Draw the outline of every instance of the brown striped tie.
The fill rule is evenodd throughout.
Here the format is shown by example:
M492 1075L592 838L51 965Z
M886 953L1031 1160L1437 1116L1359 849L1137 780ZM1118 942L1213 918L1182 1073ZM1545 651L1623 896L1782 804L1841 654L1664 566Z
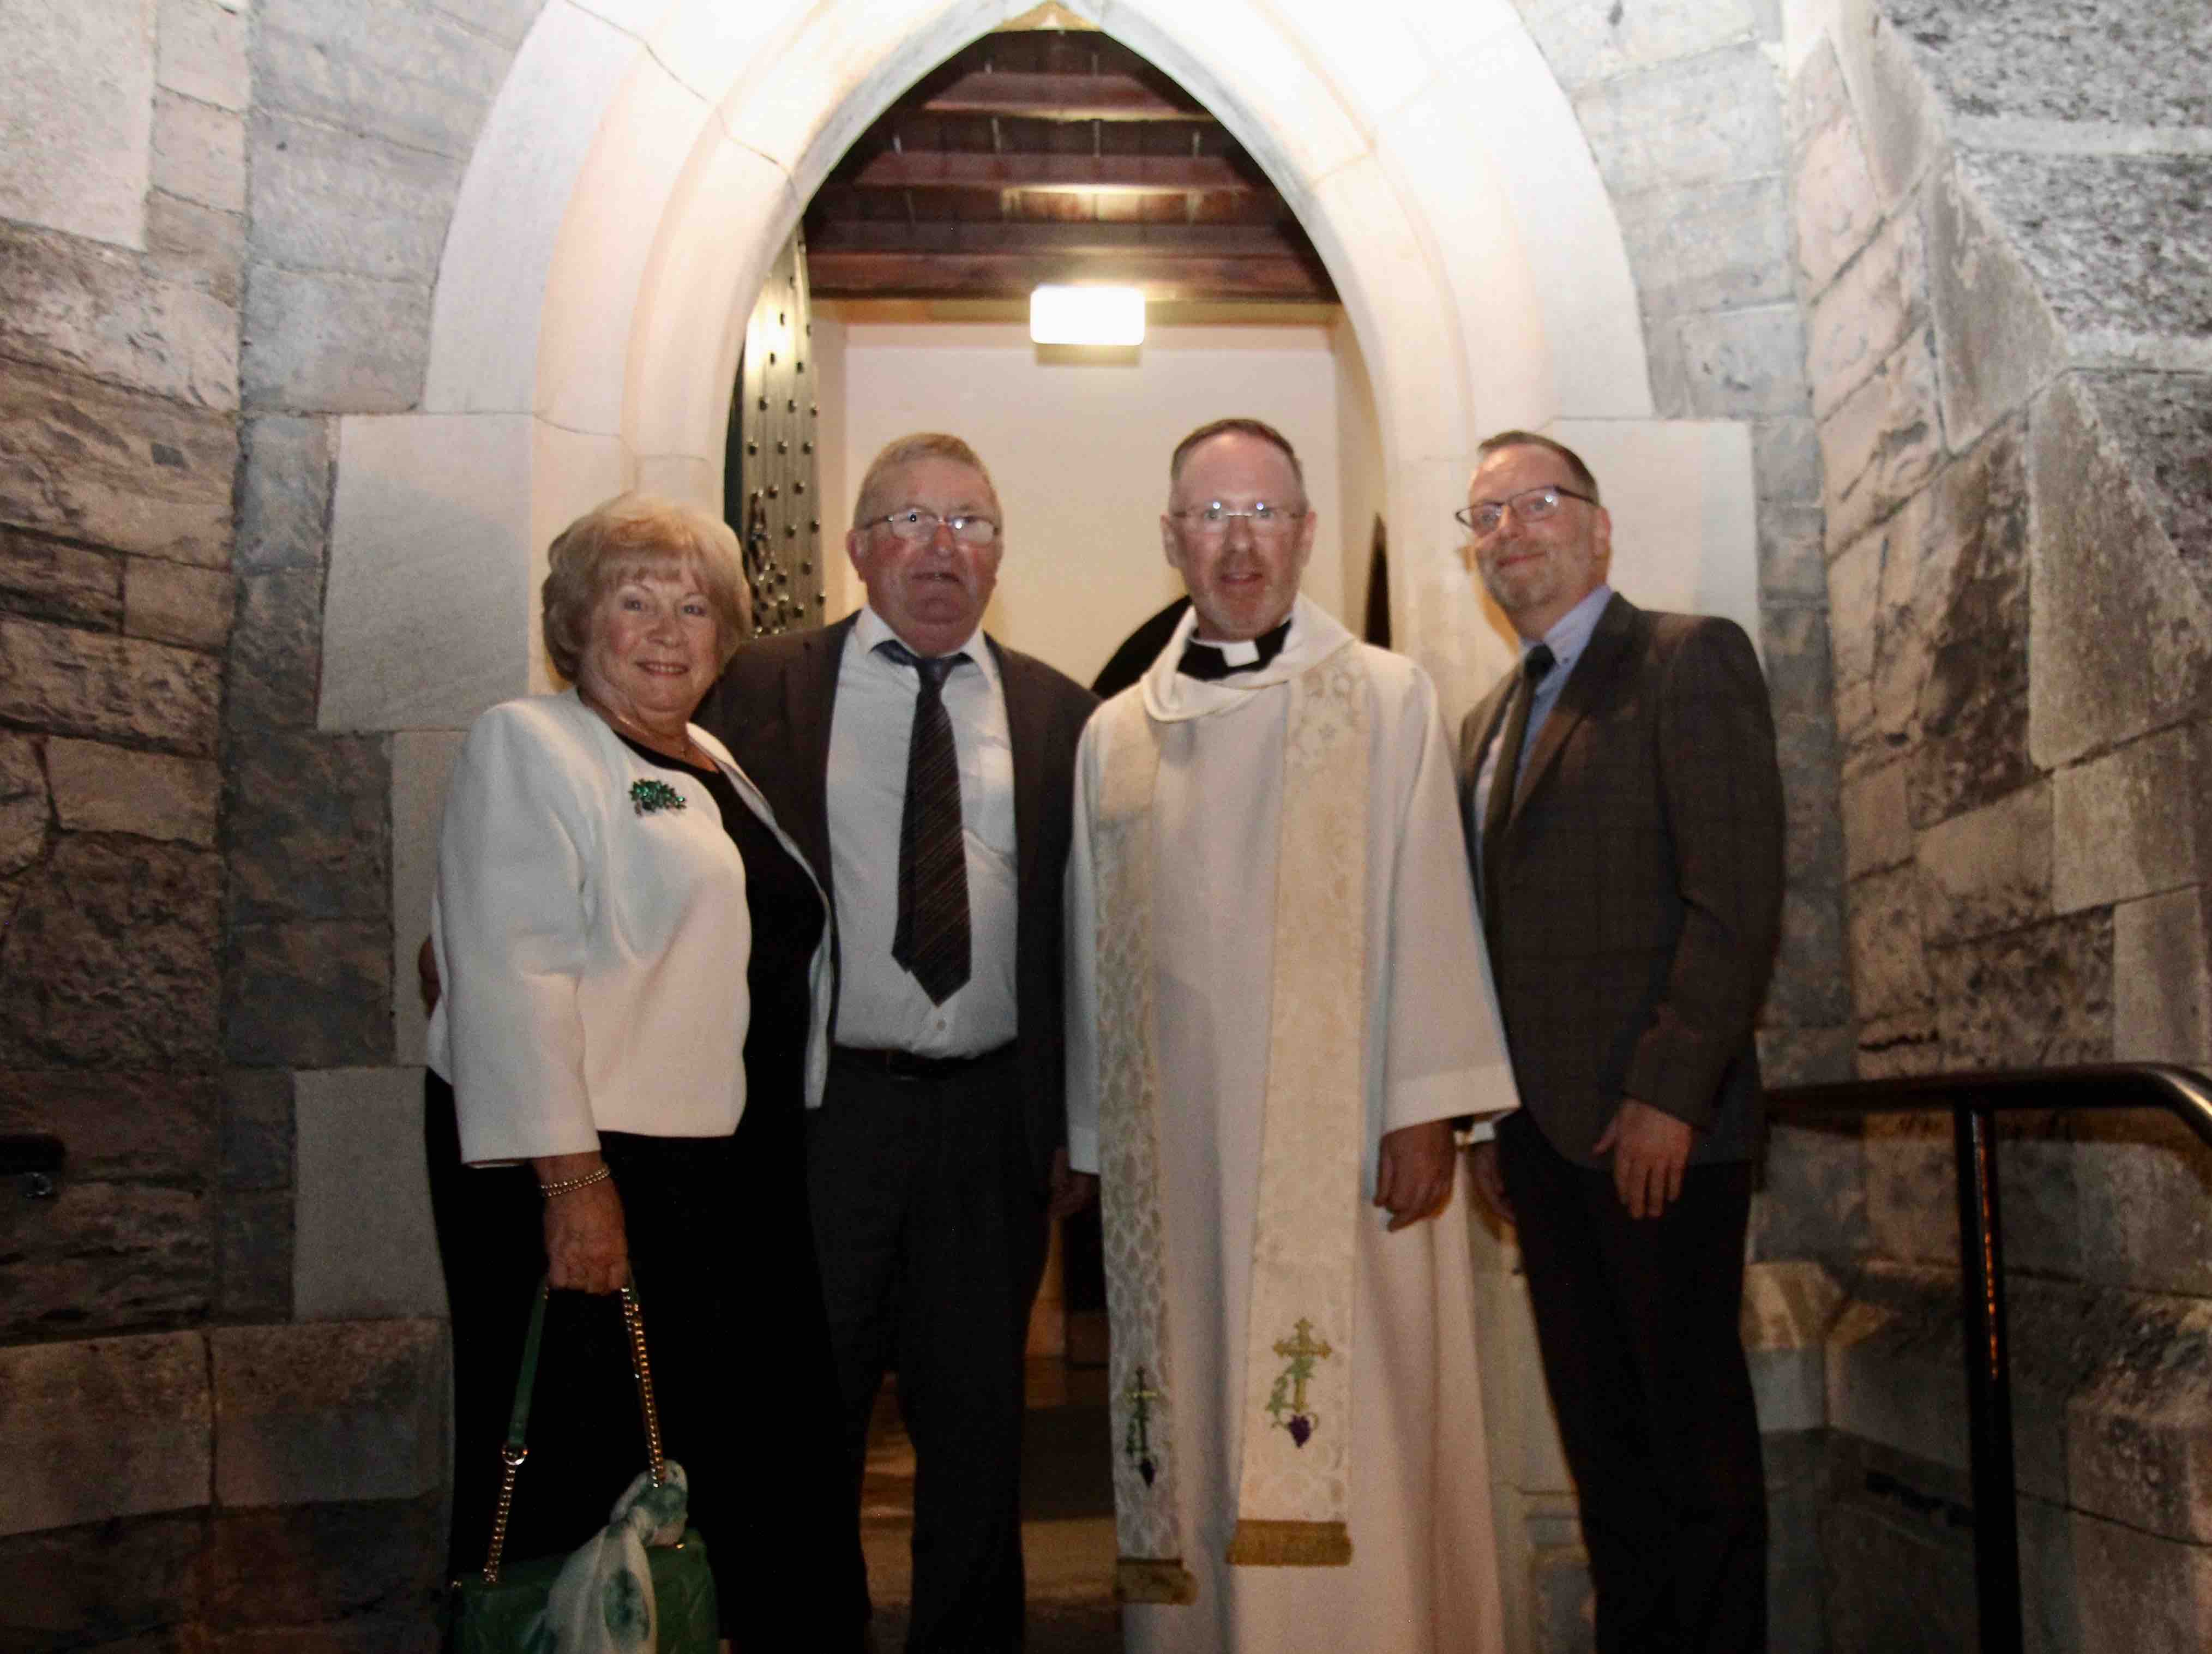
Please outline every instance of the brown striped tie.
M922 660L892 639L877 646L890 660L916 669L920 680L910 739L900 840L897 917L891 952L894 960L912 975L934 1004L941 1004L967 982L970 974L969 909L957 751L951 721L942 698L943 684L955 665L968 659L964 653Z

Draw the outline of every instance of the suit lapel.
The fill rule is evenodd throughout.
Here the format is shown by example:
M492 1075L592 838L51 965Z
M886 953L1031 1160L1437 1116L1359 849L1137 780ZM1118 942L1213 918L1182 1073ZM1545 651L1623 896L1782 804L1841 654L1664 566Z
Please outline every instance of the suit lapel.
M1508 672L1497 686L1480 702L1465 727L1474 734L1472 741L1464 741L1462 759L1462 790L1471 795L1487 754L1495 743L1510 705L1512 690L1517 678L1516 672Z
M1039 756L1043 750L1045 697L1022 693L1018 666L996 641L986 635L986 642L999 667L1007 720L1014 782L1018 891L1026 911L1037 852L1036 824L1041 820Z
M1608 685L1628 655L1628 647L1638 610L1616 593L1606 605L1586 647L1543 725L1520 782L1507 824L1510 830L1538 787L1543 784L1573 730L1591 709L1604 703Z
M856 617L851 617L813 634L787 666L784 690L791 728L794 792L798 799L799 818L794 835L818 872L826 893L830 890L831 860L826 800L826 785L833 708L844 648Z

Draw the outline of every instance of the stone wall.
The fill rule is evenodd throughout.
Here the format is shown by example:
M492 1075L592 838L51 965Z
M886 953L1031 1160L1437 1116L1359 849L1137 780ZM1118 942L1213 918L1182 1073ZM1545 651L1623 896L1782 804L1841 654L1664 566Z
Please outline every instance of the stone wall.
M278 1298L260 1307L313 1317L436 1311L436 1290L393 1295L349 1286L363 1258L422 1240L393 1231L392 1213L421 1218L425 1200L417 1189L364 1188L343 1165L392 1166L392 1137L406 1132L420 1077L397 1067L394 933L392 737L319 730L329 528L337 471L339 416L406 410L420 402L436 265L461 173L478 126L535 6L425 5L398 0L257 0L251 48L254 98L244 143L248 172L236 565L240 620L224 726L228 895L225 915L224 1034L236 1124L248 1134L264 1122L294 1138L301 1177L325 1170L313 1200L287 1184L238 1237ZM344 1236L349 1216L381 1216Z
M0 96L29 128L0 148L0 1129L60 1133L76 1162L67 1199L0 1203L0 1246L10 1262L0 1338L175 1325L214 1312L225 1293L220 1240L228 1201L219 1173L220 713L233 602L230 557L244 196L245 21L211 3L155 7L148 0L16 27ZM82 160L103 129L124 137Z
M1844 0L1798 44L1789 92L1796 272L1807 313L1806 358L1821 458L1850 965L1863 1076L2141 1058L2212 1063L2208 740L2212 742L2212 268L2205 258L2210 14L2197 3L1983 8L1952 0ZM2212 1505L2197 1469L2212 1430L2205 1240L2212 1222L2212 1155L2179 1128L2131 1116L2041 1116L2008 1123L2002 1152L2029 1645L2106 1651L2203 1647L2212 1622ZM1907 1117L1849 1134L1782 1133L1775 1161L1795 1192L1769 1246L1823 1260L1850 1288L1826 1337L1828 1432L1820 1530L1832 1647L1970 1647L1974 1624L1948 1122Z
M340 1650L360 1654L428 1654L438 1645L430 1614L442 1552L446 1337L434 1321L392 1321L205 1328L0 1347L0 1433L11 1444L9 1475L0 1481L0 1645L13 1650Z
M304 373L365 308L360 294L317 295L316 246L299 221L320 210L336 243L362 213L321 179L286 173L358 145L329 86L320 112L303 88L339 70L364 111L395 96L394 85L353 73L315 38L369 26L368 8L221 0L94 0L11 12L0 37L0 1130L57 1133L70 1159L57 1198L0 1201L0 1433L15 1454L0 1493L0 1645L426 1647L445 1464L443 1334L431 1319L292 1321L391 1309L295 1302L295 1075L392 1058L388 769L380 744L315 735L325 537L334 456ZM441 221L445 205L386 155L358 163ZM454 26L489 54L468 120L478 119L509 48ZM434 226L413 279L422 313L441 228Z

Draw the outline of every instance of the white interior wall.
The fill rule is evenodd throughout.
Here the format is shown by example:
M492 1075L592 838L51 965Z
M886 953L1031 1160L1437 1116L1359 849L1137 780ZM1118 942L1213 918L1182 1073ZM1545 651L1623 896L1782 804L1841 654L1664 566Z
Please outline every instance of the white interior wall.
M1612 585L1644 607L1726 616L1740 623L1755 643L1762 642L1755 558L1756 512L1748 426L1734 421L1625 422L1559 420L1547 432L1581 453L1599 482L1613 525ZM1485 608L1502 629L1504 622L1486 599Z
M1322 606L1342 616L1346 575L1340 507L1340 414L1329 324L1153 327L1133 362L1076 363L1046 360L1018 323L868 321L860 307L842 319L844 398L823 407L824 453L842 449L844 478L834 494L824 474L824 550L837 564L860 477L884 442L916 429L946 429L971 443L990 469L1007 517L1007 550L987 623L997 636L1088 683L1128 633L1182 590L1161 551L1158 518L1166 498L1166 462L1179 438L1205 421L1232 414L1256 417L1282 429L1298 452L1321 526L1304 587ZM857 605L862 594L848 582L844 607Z

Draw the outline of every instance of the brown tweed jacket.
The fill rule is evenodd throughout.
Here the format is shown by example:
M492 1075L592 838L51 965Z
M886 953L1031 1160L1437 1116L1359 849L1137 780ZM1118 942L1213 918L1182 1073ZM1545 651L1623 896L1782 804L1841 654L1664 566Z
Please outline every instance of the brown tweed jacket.
M1586 1167L1601 1164L1590 1150L1623 1098L1636 1097L1696 1127L1692 1163L1749 1158L1758 1153L1764 1126L1753 1031L1778 939L1783 885L1783 801L1768 694L1750 642L1740 627L1723 618L1645 611L1614 595L1531 750L1515 812L1487 854L1500 858L1499 912L1486 916L1496 982L1523 1107L1558 1151ZM1510 673L1462 722L1458 763L1464 817L1475 834L1469 800L1482 761L1504 719L1515 677Z

